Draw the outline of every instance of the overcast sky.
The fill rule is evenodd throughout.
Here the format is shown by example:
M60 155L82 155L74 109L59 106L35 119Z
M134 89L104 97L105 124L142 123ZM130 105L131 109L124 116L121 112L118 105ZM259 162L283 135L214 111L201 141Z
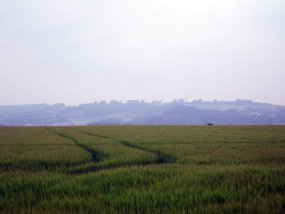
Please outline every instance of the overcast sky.
M168 101L178 98L213 100L234 100L239 98L285 105L285 0L279 0L82 0L50 0L46 1L32 0L0 0L0 105L32 103L52 103L63 102L69 105L111 99L125 100L132 99L159 100Z

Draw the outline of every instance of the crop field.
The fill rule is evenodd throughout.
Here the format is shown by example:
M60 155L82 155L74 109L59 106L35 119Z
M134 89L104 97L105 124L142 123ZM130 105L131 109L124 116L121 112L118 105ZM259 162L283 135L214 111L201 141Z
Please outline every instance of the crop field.
M285 213L285 126L100 126L88 127L0 127L0 213Z

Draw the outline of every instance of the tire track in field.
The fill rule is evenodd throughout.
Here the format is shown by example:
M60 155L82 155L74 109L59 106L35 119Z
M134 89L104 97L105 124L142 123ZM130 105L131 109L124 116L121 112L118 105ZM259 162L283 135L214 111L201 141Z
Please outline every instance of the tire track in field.
M110 139L115 141L125 146L133 149L137 149L142 151L154 154L156 156L156 160L155 162L156 164L160 164L175 163L177 158L172 155L164 153L159 150L155 150L150 148L135 144L132 143L126 140L120 140L107 136L97 134L84 131L82 131L75 129L71 129L74 131L91 136L94 136L100 138L106 139Z
M87 160L71 162L59 162L47 161L43 160L35 161L35 163L28 161L22 161L15 163L0 163L0 169L4 171L13 170L22 170L26 171L29 170L33 171L42 170L48 170L63 167L69 168L70 167L76 167L81 165L84 164L96 162L96 163L100 162L105 159L108 155L100 151L94 150L93 148L89 147L86 145L81 143L73 137L69 136L64 133L60 132L48 127L45 127L47 131L60 137L66 138L67 139L73 142L77 146L78 146L91 155L91 160ZM55 146L57 145L49 144L41 144L40 146L52 145ZM33 146L37 145L38 147L38 144L28 144Z
M108 170L123 167L139 166L143 166L148 165L154 163L150 160L140 161L135 162L113 163L106 163L102 160L106 160L109 155L103 152L98 150L94 150L94 149L82 143L81 143L76 139L62 132L60 132L50 128L46 128L50 131L58 136L63 137L73 142L78 146L82 148L87 152L89 152L92 156L92 160L84 163L80 163L72 165L72 168L67 169L65 172L68 174L74 175L78 175L91 172L97 172L103 170ZM112 139L108 137L101 136L98 138L110 139ZM73 131L75 130L73 129L69 129ZM80 133L81 132L76 130L76 131Z
M92 160L92 162L99 162L103 160L107 155L90 147L85 144L80 143L79 141L72 137L62 132L60 132L50 128L46 128L55 134L59 136L70 140L76 144L76 145L80 147L88 153L91 154Z
M72 168L67 169L65 172L68 174L74 175L78 175L91 172L97 172L103 170L107 170L114 169L122 167L141 166L149 165L155 163L151 160L142 160L120 163L122 162L104 162L104 160L109 160L106 158L110 155L104 153L101 151L95 150L92 148L82 143L81 143L76 139L62 132L60 132L50 128L46 128L48 129L55 134L61 137L67 138L68 139L72 141L77 145L81 147L88 152L92 154L92 160L93 161L82 164L73 165ZM75 129L69 128L69 130L70 130L87 135L86 133L83 133ZM98 137L96 134L96 137L101 138L108 139L113 139L106 136L102 136ZM103 159L100 154L104 155ZM93 157L95 156L96 158Z
M124 140L120 140L117 142L119 142L123 145L128 147L140 150L151 153L155 154L156 158L156 163L159 164L174 163L176 162L176 158L173 156L162 152L158 150L157 151L150 148L145 147L135 144L130 143L129 141Z

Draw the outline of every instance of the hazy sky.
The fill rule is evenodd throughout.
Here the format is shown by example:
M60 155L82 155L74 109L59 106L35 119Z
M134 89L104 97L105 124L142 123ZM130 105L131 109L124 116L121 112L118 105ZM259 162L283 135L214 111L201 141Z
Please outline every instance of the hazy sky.
M161 100L166 101L187 96L188 100L197 99L214 100L233 100L240 98L285 105L285 0L279 0L82 0L50 0L46 1L32 0L0 0L0 105L31 103L50 103L63 102L67 104L74 104L113 99L124 100L130 99Z

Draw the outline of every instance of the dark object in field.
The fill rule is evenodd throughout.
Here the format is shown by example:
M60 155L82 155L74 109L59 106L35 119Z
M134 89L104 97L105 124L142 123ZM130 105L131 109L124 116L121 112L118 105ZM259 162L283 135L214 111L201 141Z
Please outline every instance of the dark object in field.
M211 123L207 123L208 126L213 126L215 124Z

